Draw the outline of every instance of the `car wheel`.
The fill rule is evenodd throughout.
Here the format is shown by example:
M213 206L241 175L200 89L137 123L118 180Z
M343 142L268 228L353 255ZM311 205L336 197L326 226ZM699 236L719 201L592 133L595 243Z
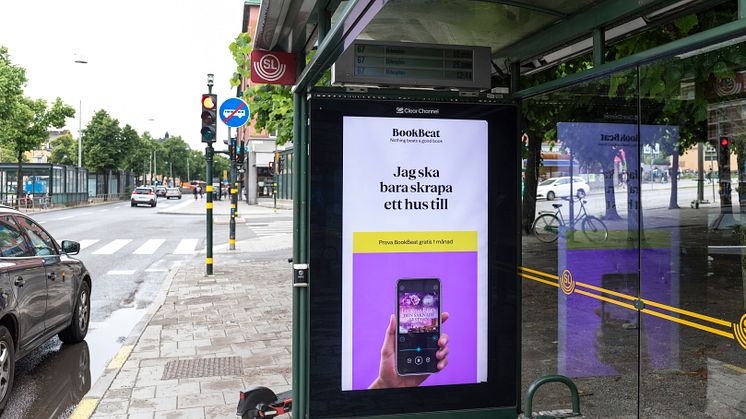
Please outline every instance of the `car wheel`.
M134 202L131 202L131 207L135 207L138 205Z
M11 394L14 378L15 357L14 348L14 342L9 330L4 326L0 326L0 413L2 413L6 406Z
M155 202L150 206L155 207L157 206L157 202Z
M554 200L556 195L555 194L554 192L550 191L549 191L546 196L548 201Z
M64 330L58 334L59 338L65 343L77 343L83 341L88 331L90 316L90 286L84 281L81 285L77 295L76 302L72 317L71 324Z
M577 192L577 197L580 199L584 198L586 196L586 192L582 189L578 189Z

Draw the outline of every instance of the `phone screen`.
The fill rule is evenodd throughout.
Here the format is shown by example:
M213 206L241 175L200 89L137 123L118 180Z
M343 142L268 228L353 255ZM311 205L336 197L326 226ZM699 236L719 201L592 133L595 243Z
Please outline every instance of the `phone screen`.
M440 281L436 278L427 278L425 279L400 279L397 284L397 370L400 375L425 374L437 372L437 361L435 355L438 350L438 340L440 336L441 317L440 308L441 290Z

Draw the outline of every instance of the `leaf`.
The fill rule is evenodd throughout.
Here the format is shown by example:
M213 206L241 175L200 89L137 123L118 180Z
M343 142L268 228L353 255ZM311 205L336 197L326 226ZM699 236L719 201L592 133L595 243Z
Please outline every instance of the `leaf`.
M675 20L674 24L681 33L685 35L689 34L699 23L698 18L696 14L691 14Z

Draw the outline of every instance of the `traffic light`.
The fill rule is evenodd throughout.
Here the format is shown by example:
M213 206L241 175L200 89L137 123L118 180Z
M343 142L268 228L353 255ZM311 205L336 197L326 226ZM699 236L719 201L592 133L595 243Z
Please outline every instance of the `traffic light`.
M730 169L730 142L729 138L725 136L721 136L719 139L718 152L718 162L719 170L721 171Z
M217 104L217 95L213 94L203 94L201 102L202 106L202 111L201 115L202 125L201 132L202 142L208 143L212 143L216 141Z
M229 158L231 161L235 161L236 157L236 138L231 138L229 144Z
M720 193L721 207L727 207L731 206L731 183L730 160L730 139L726 136L720 136L718 144L718 170L720 189Z
M242 144L238 144L237 146L236 153L236 160L239 165L243 164L246 148Z

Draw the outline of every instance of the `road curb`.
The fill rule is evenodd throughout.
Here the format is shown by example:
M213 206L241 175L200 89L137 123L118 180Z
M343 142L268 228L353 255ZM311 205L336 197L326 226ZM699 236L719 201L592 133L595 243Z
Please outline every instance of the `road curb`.
M69 419L87 419L94 413L100 401L115 379L128 359L143 333L148 325L165 301L167 295L174 278L181 268L181 264L171 267L168 275L161 286L153 302L143 317L133 328L120 349L110 361L102 374L91 387L91 388L81 400L73 411Z

